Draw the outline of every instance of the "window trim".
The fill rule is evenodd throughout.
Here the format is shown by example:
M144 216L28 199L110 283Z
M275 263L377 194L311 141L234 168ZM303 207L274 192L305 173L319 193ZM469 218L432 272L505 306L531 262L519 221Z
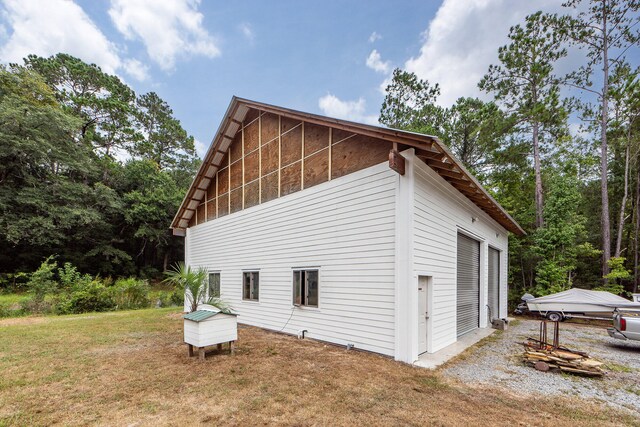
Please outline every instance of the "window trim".
M251 302L255 303L259 302L260 294L260 269L254 269L252 270L242 270L242 281L241 279L242 287L241 291L242 293L242 302ZM258 294L257 298L251 298L251 294L254 292L251 285L253 280L253 274L257 274L258 280L257 286L258 288ZM245 274L250 274L249 295L249 299L245 295Z
M207 297L210 298L214 297L215 298L221 298L222 289L221 288L221 270L210 270L208 272L207 293ZM218 276L218 295L216 296L212 295L211 292L211 276L215 274L219 275Z
M315 266L313 267L296 267L292 268L292 306L303 309L320 309L320 267ZM315 272L317 276L317 296L316 294L317 304L315 305L309 305L306 301L308 298L308 288L304 295L301 294L301 302L299 303L296 302L296 273L303 273L308 272ZM302 274L301 275L301 280L303 276Z

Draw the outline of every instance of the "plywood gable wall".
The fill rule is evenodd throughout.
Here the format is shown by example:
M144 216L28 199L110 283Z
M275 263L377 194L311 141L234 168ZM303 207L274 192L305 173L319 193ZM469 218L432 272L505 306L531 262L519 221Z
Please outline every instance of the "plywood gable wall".
M389 142L341 130L252 109L247 114L241 128L237 133L218 171L208 187L205 200L201 202L190 221L189 226L203 223L322 183L386 161L391 146Z

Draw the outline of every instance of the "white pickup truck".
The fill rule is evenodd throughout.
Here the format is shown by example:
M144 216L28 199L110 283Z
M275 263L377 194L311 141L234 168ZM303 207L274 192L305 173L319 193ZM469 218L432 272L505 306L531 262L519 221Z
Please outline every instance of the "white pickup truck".
M640 310L636 309L616 309L613 315L613 327L606 329L611 337L624 340L635 340L640 341Z

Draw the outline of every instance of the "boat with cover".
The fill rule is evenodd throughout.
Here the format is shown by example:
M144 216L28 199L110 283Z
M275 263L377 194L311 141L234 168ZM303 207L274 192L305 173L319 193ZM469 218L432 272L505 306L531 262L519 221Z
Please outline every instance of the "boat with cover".
M537 298L526 299L526 303L530 312L537 312L541 315L555 321L562 320L566 318L577 317L612 318L615 308L635 308L640 309L640 303L634 302L605 291L595 291L575 288L565 291Z

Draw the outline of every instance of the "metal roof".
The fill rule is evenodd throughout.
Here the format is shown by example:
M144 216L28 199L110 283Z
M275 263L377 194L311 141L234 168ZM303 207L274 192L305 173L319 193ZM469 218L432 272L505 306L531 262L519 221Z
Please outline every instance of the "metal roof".
M203 321L220 313L220 311L206 310L197 310L183 316L184 319L199 322Z
M451 185L506 229L518 235L527 234L520 226L449 150L443 142L433 136L383 127L370 125L322 116L240 98L234 96L214 137L202 164L171 224L174 234L182 233L188 227L189 221L206 193L207 188L216 172L220 168L222 160L242 122L250 109L255 109L326 126L334 127L360 134L416 148L416 155Z

